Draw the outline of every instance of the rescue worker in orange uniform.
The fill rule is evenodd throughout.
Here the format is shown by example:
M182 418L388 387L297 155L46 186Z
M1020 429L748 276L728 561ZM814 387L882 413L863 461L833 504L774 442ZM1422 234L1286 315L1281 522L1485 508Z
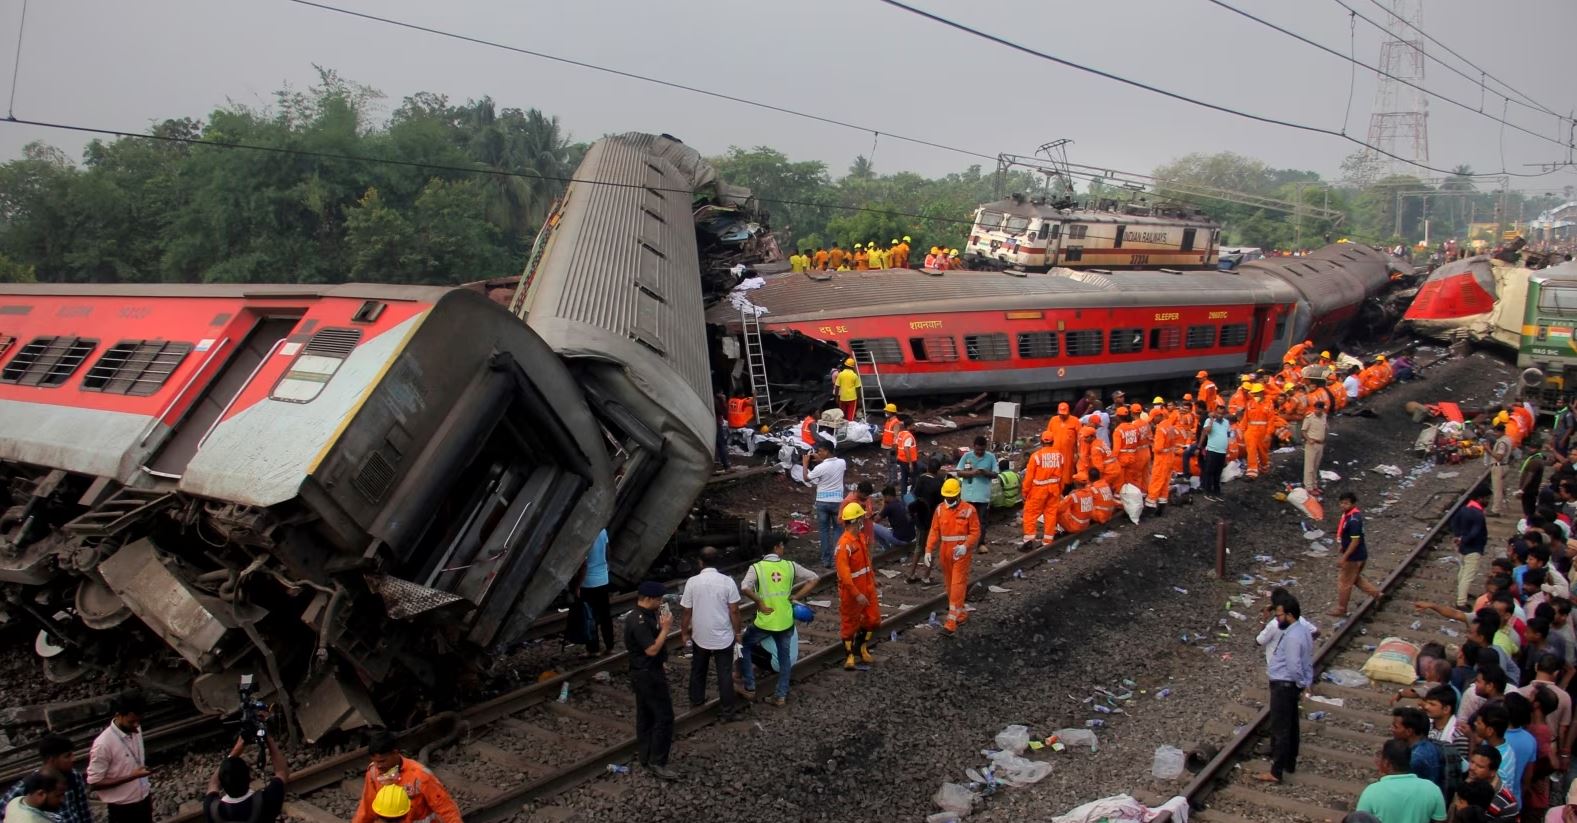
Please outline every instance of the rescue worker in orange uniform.
M1228 416L1235 418L1241 413L1248 403L1249 397L1249 387L1252 382L1252 375L1243 373L1240 377L1240 384L1238 388L1231 396L1227 404Z
M890 484L895 481L898 468L895 453L895 442L897 434L902 426L897 406L891 402L884 405L885 421L882 429L881 440L881 447L886 454L886 482Z
M1113 411L1112 446L1112 455L1116 462L1116 471L1108 475L1108 483L1113 486L1114 490L1120 493L1122 486L1129 482L1137 457L1137 432L1132 423L1131 414L1128 406L1119 404Z
M910 237L905 235L896 247L896 258L892 265L893 268L908 268L912 241Z
M900 496L906 494L918 472L919 455L916 438L911 430L912 420L908 415L901 415L899 428L894 437L894 454L898 467L898 482L897 491Z
M1139 423L1137 430L1138 436L1138 445L1137 456L1138 460L1137 473L1130 481L1142 490L1148 487L1153 459L1152 447L1154 440L1155 413L1163 405L1160 397L1153 400L1152 413L1146 415L1139 404L1134 404L1131 409Z
M1340 411L1349 402L1342 376L1333 370L1327 381L1327 387L1334 403L1331 408L1335 411Z
M816 417L808 414L802 421L799 431L801 458L805 452L813 451L818 439L816 431Z
M1207 408L1213 408L1221 395L1216 384L1210 377L1208 372L1201 370L1195 375L1199 383L1196 395L1199 401L1205 403Z
M1099 433L1091 426L1089 429L1092 433L1092 441L1089 447L1088 464L1087 469L1099 470L1102 476L1106 477L1119 476L1121 471L1117 464L1114 447L1108 445L1098 436L1093 436Z
M1098 469L1092 468L1089 473L1090 481L1088 488L1094 498L1094 508L1090 519L1096 524L1104 524L1110 521L1117 511L1119 504L1115 494L1103 473Z
M1087 486L1087 477L1081 474L1073 478L1074 488L1063 497L1057 513L1057 522L1062 531L1067 534L1077 534L1087 529L1091 523L1096 505L1095 495Z
M828 265L833 270L837 270L843 266L848 254L840 245L835 243L833 247L828 253Z
M1065 484L1074 472L1079 421L1070 414L1070 407L1067 402L1058 403L1057 412L1047 423L1044 433L1052 435L1053 447L1063 455L1062 475L1059 479Z
M1154 514L1160 514L1162 508L1169 500L1171 479L1179 467L1182 453L1188 442L1186 435L1178 429L1174 413L1164 408L1152 413L1152 427L1154 432L1152 446L1152 464L1144 502L1145 508Z
M1261 472L1269 469L1269 450L1272 424L1276 417L1274 410L1263 398L1264 387L1258 383L1250 385L1250 394L1251 398L1242 415L1242 438L1244 442L1247 463L1245 475L1248 479L1256 479Z
M360 802L352 818L352 823L376 823L379 819L372 807L380 789L390 786L401 786L411 801L405 820L435 823L462 823L460 809L438 778L419 761L404 758L392 733L380 730L373 733L369 742L370 764L365 774Z
M869 650L869 641L872 633L879 627L881 619L877 597L875 575L871 560L866 529L867 511L858 503L852 502L842 505L841 518L844 528L835 553L835 566L839 587L840 634L846 654L844 670L854 670L859 665L874 662Z
M1277 405L1277 413L1285 421L1292 424L1298 424L1308 412L1309 406L1308 392L1302 384L1289 384Z
M1313 344L1311 340L1306 340L1299 344L1296 344L1290 347L1284 357L1284 363L1295 364L1300 367L1304 364L1306 354Z
M937 258L940 251L939 247L932 246L924 261L924 267L930 269L934 269L938 268Z
M1061 498L1063 467L1063 456L1055 447L1053 433L1048 430L1041 435L1041 446L1027 457L1021 479L1024 501L1022 520L1024 540L1020 550L1027 551L1033 548L1037 537L1037 520L1045 516L1043 543L1051 543L1056 533L1056 515Z
M854 261L854 269L857 271L865 271L869 270L869 258L867 253L859 242L854 245L853 259Z
M1092 452L1095 444L1100 442L1096 436L1096 429L1092 426L1082 422L1078 431L1078 442L1076 454L1076 472L1086 472L1093 465L1099 465L1092 462L1094 458Z
M812 263L814 270L823 271L827 270L831 257L830 252L823 248L818 248L812 258Z
M943 627L951 636L967 618L965 601L973 555L981 540L980 519L973 505L960 499L963 484L956 478L950 478L942 484L941 492L943 501L936 511L927 542L925 560L927 568L933 564L933 556L940 552L940 568L948 592L949 610Z

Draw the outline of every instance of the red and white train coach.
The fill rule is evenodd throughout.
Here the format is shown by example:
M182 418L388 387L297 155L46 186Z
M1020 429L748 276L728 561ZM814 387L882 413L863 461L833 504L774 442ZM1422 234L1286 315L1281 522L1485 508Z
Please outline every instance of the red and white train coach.
M799 333L831 343L856 358L867 372L873 362L888 395L930 395L985 391L1029 393L1190 378L1199 370L1218 372L1277 365L1291 344L1310 338L1324 342L1340 338L1357 318L1362 303L1389 283L1388 257L1368 247L1340 243L1304 258L1254 261L1232 272L1161 270L1113 273L1059 269L1037 275L957 270L938 273L899 269L812 276L790 274L767 278L764 286L743 296L762 311L758 319L763 333ZM708 314L712 322L737 328L740 309L723 303Z

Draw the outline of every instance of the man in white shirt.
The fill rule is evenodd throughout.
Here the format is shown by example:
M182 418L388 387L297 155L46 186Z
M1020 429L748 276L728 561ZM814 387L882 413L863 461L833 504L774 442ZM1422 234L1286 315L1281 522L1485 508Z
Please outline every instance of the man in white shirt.
M1343 386L1349 401L1358 399L1360 391L1361 383L1357 375L1358 369L1354 368L1349 370L1343 381Z
M806 455L803 462L805 482L816 490L814 510L820 535L821 560L823 568L832 568L839 511L845 492L845 480L846 464L844 460L834 456L831 444L822 442L815 447L814 455L818 462L815 467L811 467L811 454Z
M686 582L680 604L683 608L682 640L693 643L689 690L691 708L701 706L706 701L706 681L708 665L715 663L721 706L722 719L726 722L736 717L733 665L735 643L742 631L739 609L741 597L738 587L732 579L718 570L719 552L714 546L703 547L699 557L702 570Z
M108 823L153 823L151 789L140 725L145 703L140 693L128 692L118 696L112 704L113 722L93 741L85 777L88 785L107 806Z

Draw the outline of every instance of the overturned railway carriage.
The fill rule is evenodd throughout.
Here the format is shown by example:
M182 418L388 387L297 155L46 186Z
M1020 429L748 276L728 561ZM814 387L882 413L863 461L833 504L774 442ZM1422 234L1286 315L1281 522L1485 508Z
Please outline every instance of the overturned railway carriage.
M294 714L309 738L380 719L368 688L380 682L381 705L408 687L440 692L455 685L457 654L515 640L567 582L613 511L609 450L577 380L539 336L482 294L462 289L388 286L6 286L0 293L0 571L7 619L37 624L48 675L65 679L92 667L137 663L142 680L216 711L232 707L238 673L255 673L268 695Z
M1278 363L1291 344L1307 339L1334 341L1359 321L1362 304L1385 288L1392 270L1387 255L1364 246L1339 243L1302 258L1254 261L1232 272L1137 271L1118 274L1060 269L1040 275L971 271L924 272L908 270L839 273L829 278L790 274L767 278L765 286L744 293L744 298L763 311L758 318L763 333L799 333L833 343L858 359L864 372L875 371L888 395L931 395L982 391L1037 392L1192 377L1197 370L1225 371ZM740 309L725 303L711 309L710 322L737 330Z
M609 526L609 572L625 584L638 582L689 512L711 471L716 430L692 198L714 198L721 189L714 170L698 153L673 137L633 133L601 139L589 149L544 231L533 264L523 275L510 307L561 356L572 371L615 448L612 469L617 485L617 504ZM648 485L662 490L661 494L645 494Z
M1494 259L1486 254L1443 264L1430 273L1405 313L1402 321L1411 329L1426 336L1442 340L1466 339L1497 344L1514 350L1519 344L1531 270Z

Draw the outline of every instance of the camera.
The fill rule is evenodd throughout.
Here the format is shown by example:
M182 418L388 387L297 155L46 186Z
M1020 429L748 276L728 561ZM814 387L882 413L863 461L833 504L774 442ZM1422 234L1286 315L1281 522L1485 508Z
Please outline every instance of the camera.
M258 767L261 771L266 765L267 750L265 744L267 736L267 704L256 697L258 686L252 674L242 674L238 688L240 736L244 739L258 744Z

